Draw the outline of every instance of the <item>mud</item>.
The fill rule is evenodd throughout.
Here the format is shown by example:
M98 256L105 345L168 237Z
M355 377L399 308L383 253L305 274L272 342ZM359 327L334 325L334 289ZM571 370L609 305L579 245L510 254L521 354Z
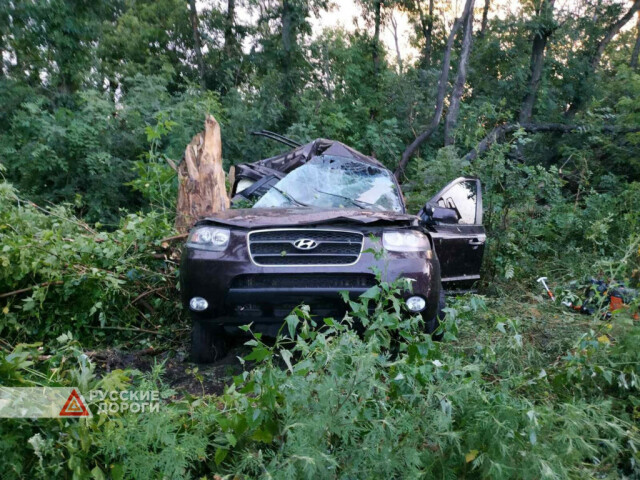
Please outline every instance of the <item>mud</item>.
M96 372L100 377L115 370L137 370L144 373L151 372L156 365L162 365L162 382L176 391L178 395L203 395L222 394L226 386L232 382L233 376L242 373L243 367L238 357L246 356L249 352L249 348L243 345L245 338L232 339L226 355L214 363L208 364L195 364L190 361L188 355L188 345L179 349L148 349L133 351L127 351L115 349L98 350L86 352L96 366Z

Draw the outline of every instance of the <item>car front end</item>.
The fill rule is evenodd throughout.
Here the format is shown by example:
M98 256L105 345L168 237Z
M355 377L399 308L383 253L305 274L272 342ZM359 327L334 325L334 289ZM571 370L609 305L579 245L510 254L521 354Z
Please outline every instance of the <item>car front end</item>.
M435 317L440 293L439 264L430 246L428 237L422 233L410 216L399 214L365 215L366 223L357 220L364 215L358 211L344 211L308 212L303 209L286 209L282 211L272 210L258 222L254 222L256 210L231 210L225 217L200 221L192 231L183 254L181 272L181 287L184 303L194 318L222 327L230 334L239 325L252 323L256 331L274 335L282 324L283 318L296 306L302 303L310 305L312 314L321 318L345 313L345 303L339 292L347 292L351 298L356 298L377 283L376 271L382 281L390 282L402 277L411 280L411 290L405 293L407 308L428 318Z

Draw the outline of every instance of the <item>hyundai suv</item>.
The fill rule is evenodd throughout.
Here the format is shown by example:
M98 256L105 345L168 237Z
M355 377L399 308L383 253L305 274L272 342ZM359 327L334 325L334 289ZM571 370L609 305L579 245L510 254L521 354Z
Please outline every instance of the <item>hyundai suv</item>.
M191 230L183 254L180 272L183 302L193 318L191 357L195 362L210 362L224 354L226 337L238 331L237 326L252 323L252 330L274 336L292 308L302 303L310 305L312 314L322 317L340 315L345 312L345 303L339 293L345 291L355 298L377 283L375 272L380 272L383 281L393 281L401 277L411 279L412 290L405 293L405 306L409 311L421 315L427 332L432 334L439 325L444 305L444 291L470 290L479 277L486 235L482 222L482 198L480 181L474 178L458 178L444 187L415 215L407 213L401 191L393 174L378 161L336 141L318 139L276 157L233 167L230 173L233 204L251 208L234 208L199 220Z

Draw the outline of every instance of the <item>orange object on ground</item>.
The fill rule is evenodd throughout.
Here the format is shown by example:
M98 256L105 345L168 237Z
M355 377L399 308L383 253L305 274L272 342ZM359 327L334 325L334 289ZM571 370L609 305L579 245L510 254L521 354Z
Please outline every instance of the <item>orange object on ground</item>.
M623 308L624 304L623 300L621 297L617 297L612 295L610 298L610 302L609 309L612 312L620 309Z

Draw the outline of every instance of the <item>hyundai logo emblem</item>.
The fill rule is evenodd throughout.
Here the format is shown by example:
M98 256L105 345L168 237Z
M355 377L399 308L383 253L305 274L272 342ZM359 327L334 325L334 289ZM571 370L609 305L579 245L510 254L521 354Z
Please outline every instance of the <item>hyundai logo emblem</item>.
M318 243L314 240L305 238L302 238L297 240L292 244L298 249L301 250L311 250L317 247Z

